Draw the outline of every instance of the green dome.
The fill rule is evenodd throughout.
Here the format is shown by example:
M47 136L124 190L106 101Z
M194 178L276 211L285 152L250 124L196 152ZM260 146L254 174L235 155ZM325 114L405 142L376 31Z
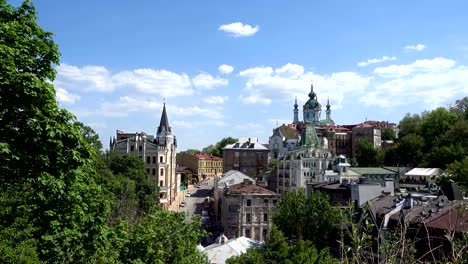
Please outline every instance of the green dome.
M308 109L313 109L320 108L321 106L320 104L316 99L312 98L310 99L305 103L304 108L306 108L306 105Z

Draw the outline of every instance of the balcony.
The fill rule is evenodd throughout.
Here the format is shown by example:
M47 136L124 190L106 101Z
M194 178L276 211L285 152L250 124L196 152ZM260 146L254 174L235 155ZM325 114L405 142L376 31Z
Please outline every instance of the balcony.
M160 186L159 188L159 192L162 193L167 193L169 188L164 186Z

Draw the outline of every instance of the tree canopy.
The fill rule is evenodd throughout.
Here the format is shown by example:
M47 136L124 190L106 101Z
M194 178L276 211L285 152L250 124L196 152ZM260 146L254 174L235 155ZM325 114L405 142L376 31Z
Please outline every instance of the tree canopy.
M204 148L203 148L202 152L216 156L221 157L223 157L223 152L222 150L226 145L235 143L239 140L238 139L230 137L226 137L228 138L223 138L222 140L218 142L214 145L210 145Z

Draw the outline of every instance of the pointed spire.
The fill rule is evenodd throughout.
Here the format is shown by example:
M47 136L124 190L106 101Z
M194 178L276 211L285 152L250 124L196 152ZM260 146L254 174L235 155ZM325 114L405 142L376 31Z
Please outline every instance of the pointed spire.
M166 110L165 103L164 103L159 127L158 126L157 134L160 134L162 132L163 128L167 131L170 132L170 129L168 120Z
M297 109L298 106L297 101L297 97L296 95L295 100L294 108Z
M329 110L330 110L329 97L327 98L327 102L326 109Z

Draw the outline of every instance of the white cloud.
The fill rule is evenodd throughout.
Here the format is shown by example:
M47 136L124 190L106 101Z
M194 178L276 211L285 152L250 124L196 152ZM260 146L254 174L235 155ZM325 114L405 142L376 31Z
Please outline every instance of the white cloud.
M61 87L68 90L92 91L105 92L109 92L115 90L111 82L111 74L105 67L99 66L90 66L78 67L66 64L62 64L57 67L57 77L55 81L54 80L54 85Z
M211 97L204 98L203 101L209 104L222 104L226 101L228 100L228 96L209 96Z
M201 73L192 79L194 86L200 89L204 89L207 90L212 89L218 86L224 86L228 85L228 80L223 78L218 77L214 77L209 74L205 73Z
M404 65L392 65L384 67L378 67L374 69L374 73L382 77L393 78L406 76L418 72L439 72L453 67L457 63L453 60L439 57L440 58L418 60L413 63Z
M380 58L376 58L368 59L367 61L363 61L356 64L359 66L362 67L372 64L379 63L387 61L393 61L397 59L395 56L390 57L388 56L383 56L383 57L379 59Z
M223 64L218 67L218 69L219 73L223 75L227 75L233 72L234 68L232 66L225 64Z
M321 102L326 103L327 96L334 102L333 109L339 109L346 93L363 91L368 84L371 78L362 76L353 72L340 72L329 75L320 75L304 71L303 66L289 63L274 70L272 67L257 67L244 70L238 74L246 79L245 87L239 98L246 104L270 104L275 101L278 102L293 102L295 96L301 99L310 92L310 84L312 79L314 84L314 89L317 93Z
M158 95L160 98L165 97L170 97L192 95L194 92L191 85L190 78L184 73L179 74L166 70L158 70L146 68L138 69L127 71L123 71L113 74L103 66L89 66L79 67L63 64L57 67L57 78L54 82L54 85L69 90L78 90L88 92L111 92L119 88L129 89L142 94L153 95Z
M222 31L224 31L230 34L231 36L236 37L246 37L251 36L258 32L259 30L259 26L252 27L252 26L248 24L244 24L240 22L236 22L234 23L221 25L218 29Z
M58 102L63 103L73 104L77 101L80 100L80 96L79 95L70 93L66 90L62 88L58 87L56 87L56 97Z
M138 69L130 71L123 71L116 74L112 77L112 84L117 87L121 87L138 91L139 92L145 94L157 95L161 97L172 97L188 95L192 95L193 93L190 82L190 78L184 73L180 74L165 70L157 70L145 68L143 69Z
M102 102L96 110L92 111L89 110L85 111L79 111L81 116L86 116L95 115L113 117L123 117L135 112L142 113L142 112L161 113L163 104L158 100L154 100L154 98L142 97L122 96L116 101L108 101ZM210 119L221 119L224 117L222 113L222 108L218 107L212 108L203 108L196 106L185 106L183 107L175 105L168 105L166 102L166 107L171 116L181 117L196 116L201 116Z
M421 51L426 48L426 46L422 44L418 44L416 45L409 45L404 47L405 50L410 51Z
M455 67L455 61L440 58L432 60L421 60L408 65L400 65L398 69L390 71L396 77L391 79L385 78L376 79L374 89L360 99L364 104L378 106L384 108L392 108L405 105L424 105L425 108L430 109L444 105L447 101L451 101L454 97L461 96L468 94L468 68L463 66Z

